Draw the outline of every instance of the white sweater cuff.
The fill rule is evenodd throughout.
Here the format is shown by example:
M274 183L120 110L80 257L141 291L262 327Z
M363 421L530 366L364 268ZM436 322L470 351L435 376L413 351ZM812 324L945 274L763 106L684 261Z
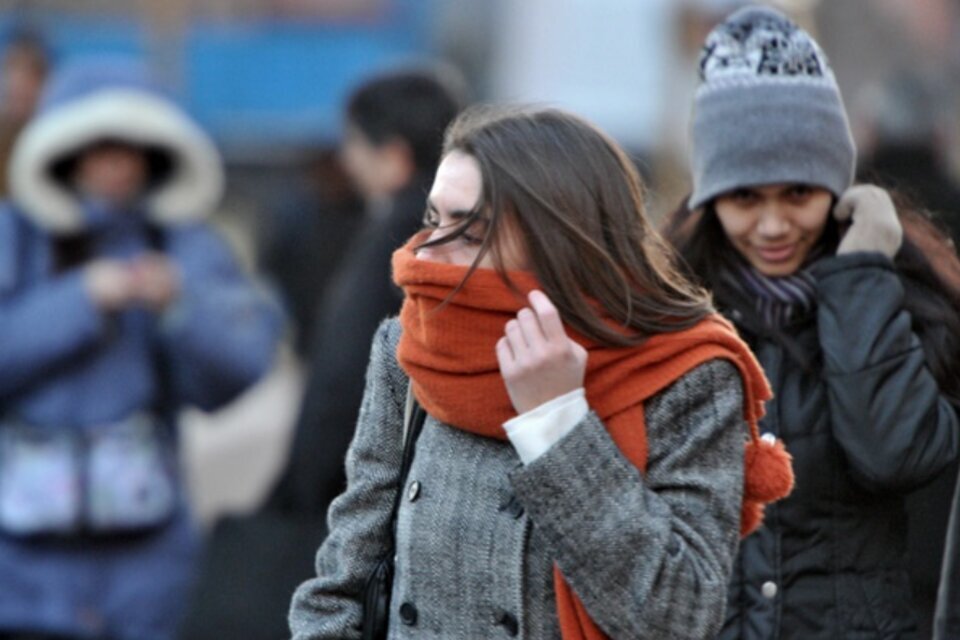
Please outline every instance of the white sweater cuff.
M589 410L585 395L585 391L582 387L547 402L506 422L503 426L509 439L524 464L528 464L546 452L569 432L585 417Z

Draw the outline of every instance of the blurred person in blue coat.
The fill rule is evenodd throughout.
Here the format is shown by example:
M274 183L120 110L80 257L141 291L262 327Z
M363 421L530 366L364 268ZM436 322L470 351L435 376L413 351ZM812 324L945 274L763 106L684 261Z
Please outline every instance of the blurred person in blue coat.
M102 60L76 64L55 75L44 94L39 111L16 142L9 171L13 199L0 207L0 638L77 638L163 640L173 637L192 576L199 540L189 510L177 460L176 414L186 404L209 410L225 404L261 377L271 366L282 323L276 305L246 277L206 218L220 198L223 186L222 162L209 138L173 103L152 86L144 69L130 60Z

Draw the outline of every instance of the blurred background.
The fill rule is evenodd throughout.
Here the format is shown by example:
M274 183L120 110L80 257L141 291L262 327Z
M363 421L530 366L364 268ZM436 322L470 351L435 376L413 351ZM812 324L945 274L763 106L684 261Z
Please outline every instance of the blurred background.
M687 194L686 133L699 47L709 28L744 1L729 0L0 0L0 50L4 51L0 100L0 164L32 106L45 69L88 55L125 54L143 58L190 113L214 135L228 166L228 192L216 219L246 263L278 289L291 319L289 345L270 376L236 403L213 416L192 411L187 417L183 446L194 505L203 523L210 525L221 515L255 509L282 467L302 394L312 326L318 302L356 225L348 221L368 214L342 168L337 151L343 135L343 105L352 88L372 74L416 62L440 61L458 68L467 80L470 101L523 101L568 107L594 121L626 146L647 180L649 212L658 220ZM784 0L776 3L816 36L833 64L857 137L861 176L906 188L921 205L941 213L945 224L956 224L949 214L960 207L960 6L957 0Z
M733 0L206 0L0 0L0 48L7 49L2 105L6 121L31 108L29 83L14 72L17 42L27 36L42 44L51 67L87 55L122 54L143 57L192 115L214 135L228 164L228 194L218 220L247 262L277 284L292 316L293 348L272 377L218 419L219 427L208 429L209 416L192 415L184 441L198 513L207 523L223 511L252 508L281 464L302 383L298 354L304 354L316 304L335 260L312 249L311 242L327 228L323 216L362 216L362 207L337 161L343 103L352 87L373 73L428 60L444 60L463 71L473 101L523 101L564 106L588 117L617 138L632 153L648 183L650 212L656 218L677 204L689 187L685 166L687 124L699 45L712 24L744 2ZM918 186L914 174L930 185L931 208L947 211L960 163L960 4L955 0L830 0L773 1L816 35L832 61L857 134L862 170ZM17 127L4 125L2 147L8 148ZM912 165L931 161L937 170Z
M290 317L289 340L271 375L232 405L215 414L187 412L182 443L193 503L204 526L224 516L258 508L284 465L303 396L317 307L362 219L372 213L344 171L338 151L344 136L343 107L353 88L372 75L411 64L438 63L458 69L466 79L470 101L521 101L566 107L594 121L626 147L646 180L649 214L657 221L688 193L687 128L700 44L714 23L746 2L731 0L0 0L0 193L5 194L6 157L51 68L87 56L109 54L140 57L150 65L172 95L212 134L227 163L228 190L215 219L247 266L277 289ZM782 0L768 3L786 11L818 39L832 62L857 140L861 178L900 188L919 205L932 211L960 237L960 122L960 0Z
M280 462L299 392L298 353L303 355L318 297L335 259L311 249L311 240L328 229L321 217L362 215L358 200L337 161L343 103L352 87L371 74L413 62L440 59L458 67L467 78L472 101L521 101L561 105L588 117L617 138L632 153L647 180L651 215L658 217L677 204L688 188L685 161L686 128L699 44L714 22L743 2L735 0L203 0L0 0L0 48L28 35L42 43L52 67L82 56L119 53L143 57L196 119L213 133L227 161L229 191L218 218L245 259L279 287L293 319L294 349L277 375L252 393L270 398L264 419L240 409L223 418L223 428L191 430L185 439L199 514L208 522L223 510L253 507ZM915 173L935 196L929 207L943 210L959 165L960 5L956 0L830 0L775 1L815 34L832 60L856 132L863 172L878 172L916 186ZM28 84L9 71L4 76L3 109L9 121L30 107ZM9 50L4 70L11 69L16 52ZM8 139L17 128L4 126L1 135ZM937 168L903 166L926 162Z

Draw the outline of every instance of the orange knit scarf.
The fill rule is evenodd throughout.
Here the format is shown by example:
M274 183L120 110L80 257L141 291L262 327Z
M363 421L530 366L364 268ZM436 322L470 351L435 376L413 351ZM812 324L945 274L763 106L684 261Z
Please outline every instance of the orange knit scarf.
M397 353L398 361L411 380L415 396L429 414L447 424L488 438L507 439L501 424L516 415L501 377L494 344L503 334L505 325L527 302L510 289L493 269L477 269L446 306L438 309L466 274L466 267L417 260L413 249L422 238L416 236L393 255L394 281L404 290L405 300L399 317L403 330ZM758 362L727 321L714 314L690 329L652 336L640 346L623 348L599 345L567 328L568 335L589 350L585 386L587 402L603 421L613 441L638 469L645 471L648 450L642 403L700 364L715 358L727 359L737 367L743 379L744 415L750 435L745 454L745 486L740 534L747 535L762 522L763 505L786 496L794 483L790 461L780 442L772 444L760 439L757 424L764 412L763 404L772 394ZM607 638L591 619L583 605L555 567L554 578L559 621L563 640L591 640ZM540 286L531 273L510 272L510 278L523 295Z

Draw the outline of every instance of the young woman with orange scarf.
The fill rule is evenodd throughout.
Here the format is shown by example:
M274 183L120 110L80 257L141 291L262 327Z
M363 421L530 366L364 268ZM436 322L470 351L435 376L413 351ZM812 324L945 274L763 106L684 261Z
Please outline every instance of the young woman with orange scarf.
M394 254L394 279L406 294L400 318L385 321L375 338L357 432L347 459L348 487L329 510L330 534L317 554L317 577L303 584L294 596L290 621L295 640L361 637L364 583L386 548L396 548L396 572L389 615L389 638L709 638L721 627L728 579L740 536L760 525L763 505L787 494L793 482L789 459L779 442L760 439L756 428L770 389L754 358L730 325L714 313L706 294L677 275L671 254L644 216L640 178L623 152L596 128L563 111L486 108L467 111L448 130L441 164L426 204L425 229ZM402 493L394 534L390 520L400 474L405 399L409 385L427 416Z

